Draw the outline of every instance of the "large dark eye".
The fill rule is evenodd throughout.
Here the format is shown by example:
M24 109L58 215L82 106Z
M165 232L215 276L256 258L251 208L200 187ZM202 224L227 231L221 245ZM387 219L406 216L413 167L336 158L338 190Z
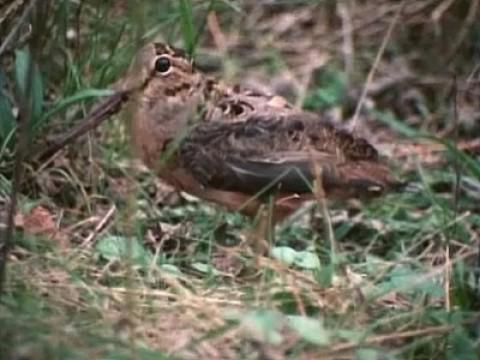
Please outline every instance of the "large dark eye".
M155 70L160 73L166 73L170 69L171 65L170 59L168 57L162 56L157 59L155 63Z

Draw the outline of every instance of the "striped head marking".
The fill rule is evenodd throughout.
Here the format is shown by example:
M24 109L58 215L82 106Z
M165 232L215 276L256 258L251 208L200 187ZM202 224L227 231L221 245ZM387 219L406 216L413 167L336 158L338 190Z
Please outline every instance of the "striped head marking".
M202 75L193 67L193 61L186 56L185 52L167 44L157 42L146 45L139 51L131 67L127 78L125 87L137 89L148 97L153 96L158 98L178 96L186 95L199 81Z

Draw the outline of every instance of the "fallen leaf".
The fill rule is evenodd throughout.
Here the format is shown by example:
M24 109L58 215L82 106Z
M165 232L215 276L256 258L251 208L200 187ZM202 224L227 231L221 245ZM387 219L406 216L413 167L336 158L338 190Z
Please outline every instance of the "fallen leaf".
M21 228L27 235L43 236L59 242L62 247L66 246L67 236L61 232L56 223L51 212L43 206L36 206L27 213L23 214L19 212L14 216L14 223L17 228Z

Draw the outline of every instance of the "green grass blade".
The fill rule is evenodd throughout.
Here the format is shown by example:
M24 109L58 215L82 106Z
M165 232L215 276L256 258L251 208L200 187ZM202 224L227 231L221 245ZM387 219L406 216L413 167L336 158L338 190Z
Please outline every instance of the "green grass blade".
M16 126L15 118L12 112L12 106L8 97L4 94L3 90L5 86L5 78L4 73L0 71L0 144L2 148L8 146L9 141L7 140L11 139L11 135L14 130Z
M460 164L464 166L475 178L480 179L480 161L476 160L457 147L452 141L448 140L439 139L432 136L426 138L437 142L444 145L450 153L460 161Z
M48 121L52 116L61 111L78 102L86 100L93 98L108 96L113 94L113 90L103 89L86 89L82 90L71 96L61 100L56 104L48 111L43 115L35 125L37 128Z
M37 119L39 119L42 111L43 103L43 84L41 75L38 66L31 57L30 52L25 49L15 51L15 68L16 84L22 95L28 99L31 103L32 126L34 126ZM30 89L26 89L27 83L27 79L30 63L32 63L33 69Z
M185 49L189 55L192 55L194 50L197 37L197 33L195 27L193 17L193 6L191 0L179 0L178 5L178 9L180 16L180 23L183 39L185 45Z

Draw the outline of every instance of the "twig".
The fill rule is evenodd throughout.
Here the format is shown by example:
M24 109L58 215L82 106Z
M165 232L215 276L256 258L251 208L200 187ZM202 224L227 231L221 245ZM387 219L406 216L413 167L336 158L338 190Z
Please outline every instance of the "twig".
M344 56L344 60L345 72L347 75L347 84L349 84L353 75L354 61L353 29L352 18L349 9L347 5L341 2L339 2L337 6L338 8L337 10L342 20L342 28L343 36L342 51Z
M402 332L394 332L390 334L378 335L369 337L362 342L355 342L351 341L332 346L328 351L317 353L319 355L321 354L325 356L328 354L334 354L343 351L354 349L361 346L371 345L378 344L382 344L388 341L393 340L406 339L416 337L434 335L439 334L443 334L455 329L455 325L442 325L440 326L434 326L416 330L409 330Z
M117 207L114 205L112 205L103 218L100 220L95 228L83 242L81 243L80 248L82 248L91 245L91 244L95 238L110 220L113 216Z
M4 9L2 14L0 16L0 28L5 25L8 25L6 24L5 24L8 20L15 17L15 15L20 8L25 5L26 0L14 0L9 3L11 4L6 5L6 1L2 1L0 0L0 8Z
M454 161L455 182L453 188L453 208L454 224L452 228L452 236L454 237L457 231L457 222L455 221L458 216L458 204L460 192L461 176L458 156L455 156ZM454 74L453 79L452 97L454 130L454 146L457 151L458 149L459 132L458 115L458 98L457 100L458 92L457 79ZM447 239L445 255L446 259L445 276L445 302L446 310L450 311L450 298L449 294L451 270L450 251L450 237L447 236Z
M372 15L363 19L359 19L363 21L363 22L357 25L353 24L352 32L359 33L364 30L370 27L386 20L390 15L390 13L394 11L393 6L389 6L385 10L381 7L378 8L378 13ZM422 3L417 7L412 10L408 8L405 9L405 16L413 16L417 14L421 13L427 8L433 4L439 1L437 0L427 0ZM343 36L344 36L343 31L332 34L327 32L321 35L321 39L325 38L327 48L332 45L342 40ZM418 0L415 2L412 0L411 3L418 3Z
M459 31L457 31L458 35L455 41L446 58L446 64L450 64L457 54L468 33L469 28L470 28L477 18L477 16L479 5L479 0L474 0L470 3L470 7L466 18Z
M85 118L76 126L68 132L59 136L53 140L51 145L46 150L42 151L36 150L35 152L39 154L35 159L41 162L44 161L62 149L72 141L98 126L110 116L119 112L123 105L128 101L130 93L129 91L120 91L115 93L93 108Z
M16 24L5 38L4 42L0 45L0 58L5 51L6 51L7 47L10 43L10 42L14 41L17 34L21 27L25 22L27 18L38 1L39 0L32 0L28 6L27 6Z
M370 70L365 83L352 120L351 126L353 131L355 130L360 111L365 101L368 89L373 80L374 75L377 68L382 57L386 47L390 39L394 29L407 2L407 0L403 0L401 4L399 5L387 31L384 37L373 64Z
M207 22L209 31L217 48L219 49L222 54L225 54L227 50L227 40L224 33L223 33L219 23L218 18L215 11L210 11L207 16Z
M432 12L431 17L434 22L438 22L443 16L446 12L453 4L456 0L445 0L435 8Z

